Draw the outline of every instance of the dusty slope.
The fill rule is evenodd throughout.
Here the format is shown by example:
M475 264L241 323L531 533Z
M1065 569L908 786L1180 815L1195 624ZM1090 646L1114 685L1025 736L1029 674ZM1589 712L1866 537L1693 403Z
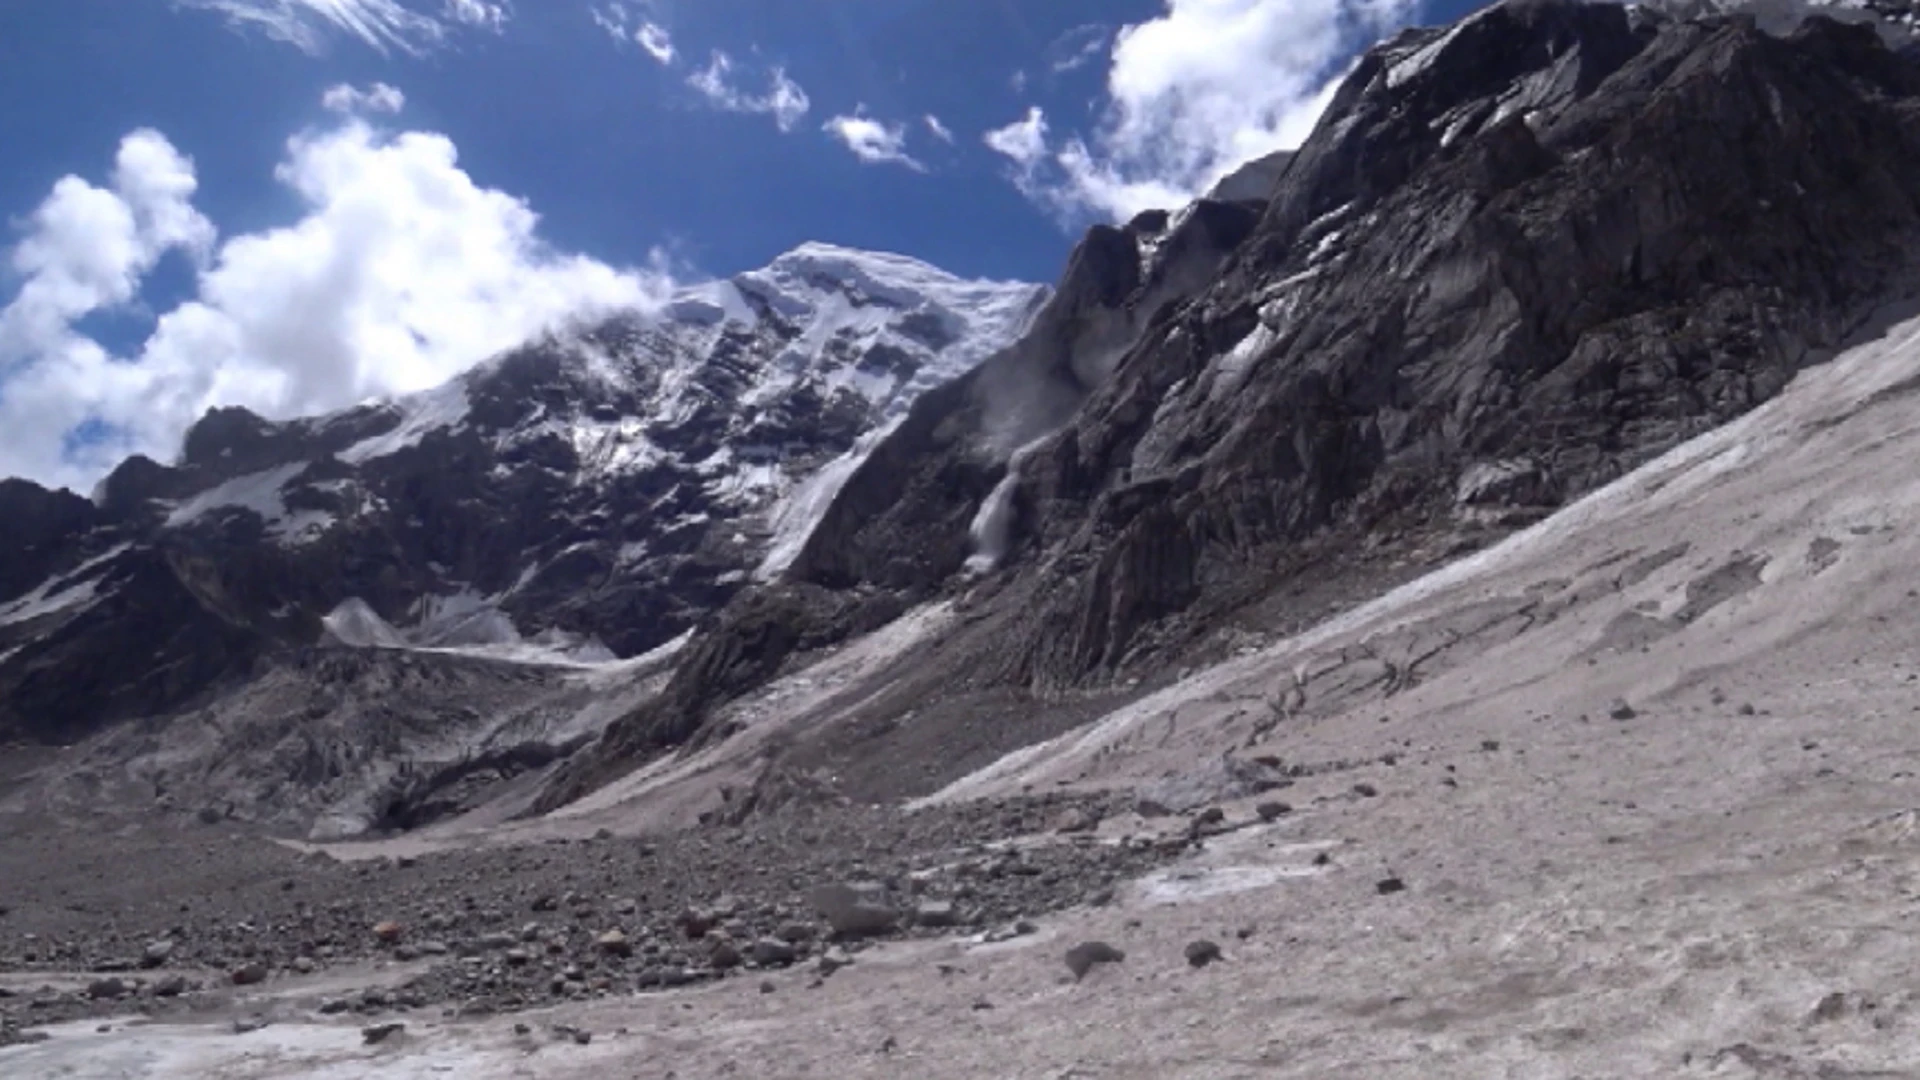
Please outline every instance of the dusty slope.
M1115 907L1071 912L1011 944L893 944L810 990L808 972L777 976L770 994L744 979L685 995L620 1000L521 1020L583 1024L598 1035L590 1045L513 1034L513 1019L419 1024L389 1047L360 1049L353 1029L290 1021L248 1036L184 1027L96 1035L88 1028L0 1055L6 1076L144 1077L417 1076L515 1077L706 1076L1213 1078L1241 1077L1920 1076L1913 920L1920 862L1920 636L1909 579L1920 553L1920 488L1909 468L1920 424L1920 319L1911 319L1801 379L1777 401L1626 478L1517 539L1290 643L1196 676L1175 689L954 786L941 799L1071 783L1155 785L1174 795L1224 752L1271 753L1301 764L1393 754L1392 762L1304 778L1282 794L1295 812L1218 838L1189 866L1129 888ZM1059 958L1066 944L1100 936L1128 950L1128 960L1071 983ZM1202 935L1224 944L1227 962L1196 972L1181 961L1182 945ZM1302 686L1256 750L1243 745L1297 672ZM1108 821L1109 833L1142 828L1131 818Z

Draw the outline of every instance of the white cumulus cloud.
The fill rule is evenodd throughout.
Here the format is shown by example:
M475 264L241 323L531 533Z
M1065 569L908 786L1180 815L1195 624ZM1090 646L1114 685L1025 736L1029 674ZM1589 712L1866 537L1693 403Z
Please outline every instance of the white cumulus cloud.
M83 488L131 452L170 459L186 427L215 405L241 405L278 418L344 407L369 397L427 389L558 324L597 312L658 304L672 286L661 259L642 269L620 268L550 248L538 235L538 216L523 200L479 184L461 168L453 142L434 132L386 132L350 116L331 128L307 131L291 139L275 177L300 199L302 214L284 227L218 240L213 225L191 205L197 183L192 163L157 132L138 131L123 140L109 187L67 176L21 224L22 235L7 257L21 284L0 314L0 473ZM158 317L144 343L118 356L77 328L84 317L137 305L142 279L168 251L184 251L197 266L195 296Z
M466 26L499 32L512 16L510 0L173 0L179 6L216 12L238 28L256 30L310 53L320 53L331 36L344 34L383 52L396 48L417 55L443 43L453 30Z
M1144 209L1177 205L1201 193L1241 163L1275 150L1297 146L1311 131L1352 55L1360 48L1415 17L1420 0L1163 0L1166 9L1157 17L1122 28L1114 39L1107 77L1104 116L1094 132L1049 141L1045 113L1035 109L1023 120L988 134L989 145L1009 157L1016 182L1031 199L1066 217L1095 215L1124 218Z
M923 118L924 123L930 133L936 138L950 145L955 144L955 137L951 129L934 114L926 114Z
M887 124L867 116L862 106L854 114L834 116L823 125L824 130L844 145L862 162L868 164L897 164L915 171L926 172L926 166L906 152L906 127L903 123Z
M810 109L811 102L804 89L788 75L783 67L774 66L768 76L769 87L763 94L743 90L736 82L736 62L725 51L715 50L711 55L709 64L688 77L687 84L716 107L727 111L772 116L781 131L791 132Z
M322 97L322 106L328 110L344 114L397 114L405 107L405 95L397 88L383 82L376 82L363 89L346 84L336 85L325 91Z
M1024 188L1032 179L1031 174L1048 156L1047 138L1049 129L1043 110L1033 106L1023 119L986 133L983 139L989 148L1011 160L1018 169L1017 175Z

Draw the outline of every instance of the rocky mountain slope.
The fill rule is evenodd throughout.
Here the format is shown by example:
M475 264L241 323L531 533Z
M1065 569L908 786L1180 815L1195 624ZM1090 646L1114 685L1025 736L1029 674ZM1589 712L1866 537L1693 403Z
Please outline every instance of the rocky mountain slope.
M1920 745L1913 720L1920 632L1904 582L1920 554L1920 488L1910 470L1920 423L1920 304L1878 311L1830 362L1806 368L1770 402L1638 468L1505 541L1329 621L1196 671L1147 698L966 774L909 808L797 806L734 823L662 832L642 790L667 771L605 789L565 813L463 836L438 829L304 857L227 829L15 831L0 848L0 1074L193 1080L208 1076L555 1077L1085 1077L1118 1080L1365 1077L1903 1078L1920 1058L1912 905L1920 868ZM762 720L673 764L687 776L725 776L751 740L793 735L798 694L827 692L903 635L895 625L743 698ZM827 942L806 889L848 873L873 876L875 897L961 924L897 930L878 940ZM1104 943L1109 963L1069 967L1087 943ZM916 634L952 629L933 608Z
M434 391L311 419L272 423L238 409L215 410L193 427L173 465L136 458L115 469L90 500L17 481L0 482L0 737L64 744L130 719L152 729L183 708L205 717L247 712L226 699L249 681L323 669L298 653L316 645L431 649L563 665L637 657L673 642L752 579L786 563L838 482L918 395L959 375L1018 336L1047 294L1041 286L960 280L910 259L809 244L757 271L681 291L662 312L632 313L529 343ZM367 732L349 724L343 731L255 733L271 747L291 739L324 778ZM395 692L382 705L426 729L450 723L438 702ZM325 684L306 687L274 708L318 721L339 703ZM525 694L472 705L476 724L497 729Z
M1091 232L1019 340L923 395L752 518L730 599L676 646L589 662L583 624L541 623L452 591L405 618L375 600L313 609L314 641L253 662L253 677L48 753L0 753L0 1074L167 1078L286 1075L1044 1077L1905 1077L1920 1059L1911 916L1920 867L1912 566L1920 556L1920 487L1909 480L1920 424L1920 59L1874 27L1526 1L1382 44L1361 61L1311 140L1189 208ZM154 548L98 524L115 502L0 485L10 609L54 633L65 609L166 601L105 572ZM235 545L209 570L164 547L156 557L209 616L168 641L218 658L228 626ZM314 523L257 481L225 489L258 531L294 536ZM317 818L323 839L391 828L342 843L285 844L284 833ZM450 415L425 398L376 436L406 439L408 418ZM193 518L206 484L148 513Z
M1768 399L1911 278L1920 245L1920 67L1867 26L1816 17L1763 29L1741 14L1683 18L1607 5L1516 2L1492 7L1448 29L1411 31L1366 53L1262 203L1216 204L1090 234L1027 340L917 404L851 477L781 582L737 598L713 629L695 639L666 693L625 717L558 782L544 805L557 805L666 749L726 735L723 703L775 673L795 652L825 646L927 601L953 600L966 612L959 624L846 695L870 735L844 757L923 756L988 728L1001 751L1040 737L1066 704L1130 688L1370 595L1418 569L1483 544ZM1189 274L1157 279L1134 238L1142 228L1204 253Z
M1514 2L1376 46L1359 61L1300 150L1256 161L1196 204L1089 231L1055 289L957 281L910 260L809 245L760 272L684 292L663 314L620 318L527 346L427 395L285 424L219 411L191 431L179 463L127 462L91 499L2 485L0 735L64 743L98 731L56 786L76 804L105 791L334 837L373 827L552 811L670 753L720 744L795 709L809 717L729 777L735 815L801 798L881 800L923 794L1003 754L1070 729L1199 665L1248 650L1501 537L1675 445L1762 404L1912 278L1920 211L1920 66L1874 25L1578 4ZM890 642L823 676L808 666L857 639ZM352 663L310 654L315 645L373 651Z

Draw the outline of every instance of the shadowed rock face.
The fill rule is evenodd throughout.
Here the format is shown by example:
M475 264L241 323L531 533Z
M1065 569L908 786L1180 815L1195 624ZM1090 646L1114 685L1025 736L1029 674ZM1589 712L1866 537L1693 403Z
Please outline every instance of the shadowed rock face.
M1446 31L1413 31L1363 57L1307 143L1287 162L1250 231L1225 208L1203 204L1163 241L1199 253L1135 269L1144 223L1090 233L1030 336L964 381L925 397L846 488L783 585L786 628L729 612L695 648L705 656L738 653L726 638L751 632L758 671L779 666L764 652L861 624L846 605L900 606L963 587L974 518L990 495L1007 500L1010 540L960 632L945 644L942 684L1003 685L1046 697L1098 687L1174 662L1231 614L1298 581L1310 549L1317 574L1335 572L1382 535L1446 542L1508 498L1522 521L1764 401L1909 277L1920 219L1920 67L1885 46L1873 29L1816 18L1780 38L1737 16L1681 21L1609 6L1544 2L1498 5ZM682 671L677 695L618 724L548 802L557 801L698 730L700 712L740 688ZM1178 281L1155 294L1146 279L1156 268ZM1490 485L1492 472L1528 481Z

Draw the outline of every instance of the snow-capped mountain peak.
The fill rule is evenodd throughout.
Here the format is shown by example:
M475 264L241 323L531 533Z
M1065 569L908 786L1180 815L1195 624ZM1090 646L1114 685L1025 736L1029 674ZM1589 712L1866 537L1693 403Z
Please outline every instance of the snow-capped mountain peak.
M329 615L362 611L410 642L424 632L423 614L457 600L488 628L489 648L551 638L631 657L671 642L746 583L778 543L791 548L862 455L920 393L962 373L1015 340L1049 293L1045 286L964 279L907 257L809 243L752 272L684 288L659 310L628 312L546 335L429 391L316 417L274 422L239 409L214 410L190 431L173 465L133 458L102 483L94 501L20 496L60 520L0 584L0 737L27 712L69 717L80 730L123 713L165 708L268 647L327 639ZM35 685L64 687L57 703L15 690L27 669L140 654L162 664L211 655L178 637L186 608L205 613L203 632L231 639L191 677L140 682L44 679ZM117 609L110 632L90 611Z

